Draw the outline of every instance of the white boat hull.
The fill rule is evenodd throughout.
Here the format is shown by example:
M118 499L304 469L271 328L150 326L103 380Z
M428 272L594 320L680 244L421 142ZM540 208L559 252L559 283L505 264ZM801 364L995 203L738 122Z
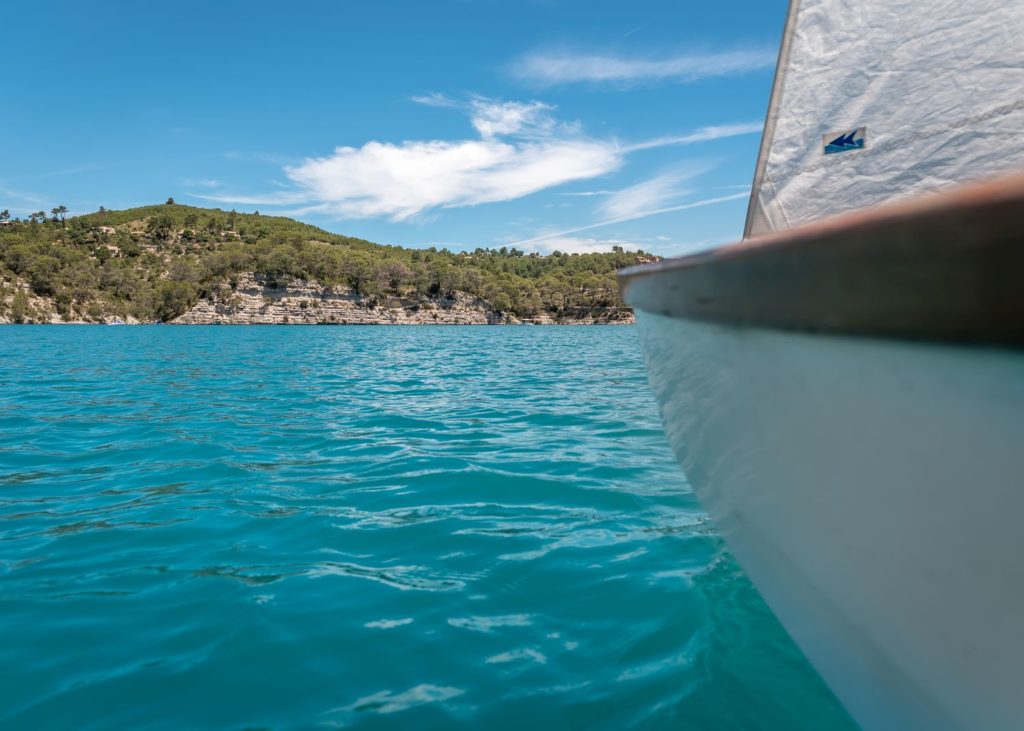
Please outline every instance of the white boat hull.
M926 344L712 324L636 311L650 375L671 444L692 485L732 551L785 626L853 715L867 729L1024 729L1024 421L1024 352L1006 349Z

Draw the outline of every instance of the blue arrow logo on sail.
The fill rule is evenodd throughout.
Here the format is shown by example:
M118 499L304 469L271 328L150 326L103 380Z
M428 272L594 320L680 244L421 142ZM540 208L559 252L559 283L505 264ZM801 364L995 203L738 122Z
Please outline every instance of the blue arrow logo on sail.
M824 154L831 154L853 150L863 149L865 147L866 131L866 127L861 127L855 129L838 133L831 133L823 137L824 149Z

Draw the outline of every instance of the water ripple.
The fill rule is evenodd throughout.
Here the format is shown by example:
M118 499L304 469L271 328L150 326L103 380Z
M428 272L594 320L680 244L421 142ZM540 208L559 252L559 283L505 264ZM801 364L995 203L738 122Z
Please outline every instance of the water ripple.
M0 326L0 728L70 728L524 728L851 729L851 725L731 560L676 468L658 422L632 327L499 328L204 327L54 328Z

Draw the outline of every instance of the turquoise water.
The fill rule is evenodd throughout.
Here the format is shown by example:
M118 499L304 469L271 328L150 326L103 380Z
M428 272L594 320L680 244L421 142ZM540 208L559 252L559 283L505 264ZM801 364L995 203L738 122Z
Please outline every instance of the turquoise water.
M678 472L662 433L632 327L4 327L0 336L0 727L19 729L466 728L601 729L853 729L852 725L731 559Z

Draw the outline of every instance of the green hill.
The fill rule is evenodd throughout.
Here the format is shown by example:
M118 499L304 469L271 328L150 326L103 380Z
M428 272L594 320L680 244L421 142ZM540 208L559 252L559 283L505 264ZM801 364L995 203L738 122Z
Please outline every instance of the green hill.
M119 211L101 211L61 221L38 214L27 220L2 221L0 234L0 318L15 321L101 321L115 317L169 322L205 299L211 301L236 284L240 275L251 273L268 287L287 287L300 280L354 293L368 308L396 298L427 302L451 297L460 292L486 303L492 311L526 319L545 314L571 320L575 313L604 308L623 308L614 277L615 270L651 258L641 253L555 254L544 256L503 248L460 252L387 246L335 234L288 218L231 212L168 203Z

